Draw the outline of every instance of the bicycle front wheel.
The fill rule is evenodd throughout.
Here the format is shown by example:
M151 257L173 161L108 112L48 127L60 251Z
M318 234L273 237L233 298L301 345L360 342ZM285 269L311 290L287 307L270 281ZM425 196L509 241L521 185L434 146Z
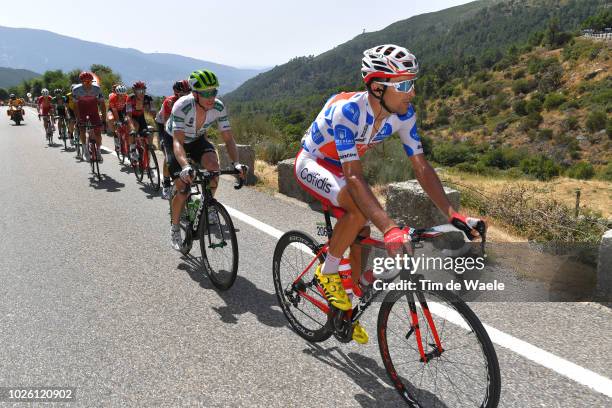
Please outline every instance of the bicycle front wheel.
M238 266L238 247L235 229L233 223L229 214L223 205L214 200L207 205L207 211L202 211L199 230L200 244L202 260L210 279L214 286L221 290L227 290L232 286L237 276Z
M143 151L142 147L141 147L137 145L136 149L138 156L138 160L134 161L133 159L132 164L136 178L138 182L141 182L144 176L144 172L145 170L143 164Z
M148 163L147 172L151 187L157 192L160 188L160 173L157 158L155 152L150 149L147 149L148 155Z
M498 406L501 390L501 380L498 361L492 342L482 324L474 313L458 296L449 291L420 292L413 295L400 291L392 291L387 294L380 309L378 320L378 339L380 351L386 370L394 386L410 407L472 407L493 408ZM421 347L426 357L424 361L421 355Z
M275 249L273 259L273 278L275 289L279 304L290 324L297 334L311 342L320 342L328 339L332 333L326 329L327 314L317 306L315 302L327 306L327 301L318 289L318 285L314 276L315 268L325 260L322 255L315 260L319 247L317 242L307 234L299 231L289 231L280 238ZM299 280L297 279L314 259L314 262Z

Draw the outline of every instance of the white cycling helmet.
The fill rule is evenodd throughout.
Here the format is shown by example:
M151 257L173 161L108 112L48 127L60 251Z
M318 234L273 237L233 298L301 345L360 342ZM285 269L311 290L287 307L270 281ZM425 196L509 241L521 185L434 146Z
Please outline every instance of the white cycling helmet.
M126 94L127 92L127 90L125 86L123 85L118 85L115 90L117 94Z
M419 68L418 62L415 56L407 49L403 47L391 44L386 44L374 47L364 51L364 56L362 62L361 72L363 80L366 84L373 78L392 78L402 76L410 76L411 79L416 78Z
M48 89L44 88L43 88L41 92L41 95L44 96L48 96L49 94L49 93Z

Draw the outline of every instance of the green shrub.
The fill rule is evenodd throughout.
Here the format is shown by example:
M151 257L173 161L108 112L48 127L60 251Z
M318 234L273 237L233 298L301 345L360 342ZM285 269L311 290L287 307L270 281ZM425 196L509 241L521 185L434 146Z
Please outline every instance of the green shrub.
M494 167L500 169L507 169L518 165L525 154L524 152L516 149L505 147L500 148L495 148L490 150L481 157L479 161L488 167Z
M534 90L537 86L537 82L533 80L521 79L520 79L513 82L511 87L514 93L518 95L519 94L524 93L522 94L527 94Z
M549 111L558 107L565 102L566 102L566 98L563 94L559 93L552 93L547 95L543 104L543 108Z
M512 79L516 80L519 79L524 78L526 73L524 69L520 69L516 71L515 71L512 77Z
M607 117L605 112L601 111L594 111L588 114L585 125L587 129L592 133L596 132L602 129L606 128L607 121Z
M517 101L512 106L515 113L521 116L526 116L528 113L526 108L527 102L523 99L521 99Z
M542 106L543 106L542 102L538 99L537 98L533 98L527 102L525 107L527 112L527 113L531 114L532 113L537 113L542 111Z
M578 109L580 106L579 102L577 100L573 100L573 99L562 104L559 108L559 110L566 111L564 110L574 109Z
M465 143L443 142L434 145L432 151L432 157L435 162L449 166L453 166L471 160L472 158L473 149Z
M554 177L559 175L560 168L554 161L543 155L538 155L525 158L520 162L520 169L526 174L536 178L536 179L544 181L549 180Z
M568 169L566 173L568 177L576 179L582 179L584 180L591 179L595 174L593 166L589 163L583 162L578 162L573 165Z
M543 140L551 140L553 137L553 130L551 129L541 129L538 134L538 139Z
M292 155L288 153L287 145L283 143L274 142L268 141L264 141L256 146L256 153L257 157L267 162L272 164L276 164L281 161L292 156Z
M543 120L543 118L540 114L539 112L531 112L533 113L529 113L526 117L522 119L520 126L519 124L519 129L523 131L526 131L530 129L536 129Z
M568 116L563 123L564 127L568 130L574 130L578 129L578 118L574 116Z
M597 178L606 181L611 181L612 183L612 162L609 162L607 165L597 172Z

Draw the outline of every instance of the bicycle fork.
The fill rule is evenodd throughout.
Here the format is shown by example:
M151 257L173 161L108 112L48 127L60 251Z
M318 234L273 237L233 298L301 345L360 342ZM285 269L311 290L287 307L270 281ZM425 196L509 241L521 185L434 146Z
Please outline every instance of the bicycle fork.
M424 294L419 291L416 294L424 315L433 337L435 343L429 344L434 349L430 352L426 353L423 345L423 341L421 333L416 305L414 297L414 293L410 292L405 295L408 302L411 321L411 326L405 337L408 340L412 334L414 334L419 352L421 362L426 363L432 359L441 355L444 351L434 322L426 300Z

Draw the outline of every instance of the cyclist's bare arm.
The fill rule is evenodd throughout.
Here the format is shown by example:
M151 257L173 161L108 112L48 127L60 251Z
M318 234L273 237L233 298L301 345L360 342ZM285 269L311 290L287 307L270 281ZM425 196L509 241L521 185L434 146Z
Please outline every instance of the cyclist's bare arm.
M79 114L78 102L76 100L74 104L74 110L73 108L75 115L75 122L79 122L80 115Z
M173 149L175 157L181 168L185 167L188 163L185 151L183 146L184 142L184 137L185 135L183 131L175 131L173 135Z
M414 170L416 178L423 189L436 206L442 211L447 218L450 218L452 214L456 212L445 193L441 182L437 174L429 162L428 162L423 154L409 156ZM479 236L478 230L472 229L472 235Z
M227 151L230 158L232 162L238 162L238 153L236 143L231 130L225 130L221 132L222 137L225 142Z
M385 233L397 225L386 213L372 191L363 174L363 167L358 159L353 161L342 163L343 172L346 179L348 192L364 215L382 232Z
M455 211L452 206L445 193L441 182L437 174L423 154L411 156L410 158L415 174L415 176L421 186L437 207L448 217Z
M106 105L104 100L100 100L98 103L99 108L103 115L105 111L106 113Z

